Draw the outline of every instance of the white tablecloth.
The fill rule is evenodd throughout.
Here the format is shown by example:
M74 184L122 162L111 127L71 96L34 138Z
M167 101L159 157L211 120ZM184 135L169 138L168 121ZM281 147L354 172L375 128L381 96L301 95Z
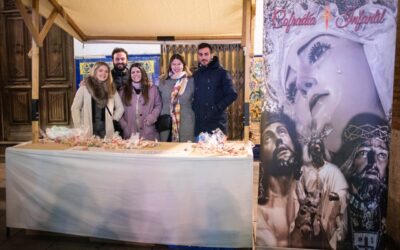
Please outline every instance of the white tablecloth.
M6 227L32 229L119 240L136 242L217 247L251 247L252 239L252 188L253 178L252 155L231 157L213 156L196 156L181 150L141 153L63 150L45 150L21 148L19 146L6 149Z

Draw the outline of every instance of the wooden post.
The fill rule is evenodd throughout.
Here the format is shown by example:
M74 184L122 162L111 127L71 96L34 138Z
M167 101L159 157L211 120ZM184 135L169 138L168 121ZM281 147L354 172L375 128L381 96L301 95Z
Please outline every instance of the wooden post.
M31 48L32 53L31 57L32 67L32 142L37 144L39 137L39 47L35 40L36 39L32 39L32 50ZM32 0L32 21L33 27L39 34L39 0Z
M251 31L252 7L251 0L243 0L243 4L242 27L242 39L241 44L244 49L245 57L245 79L244 98L244 140L246 143L249 139L250 105L250 73L251 59L253 56L253 47L251 37Z
M242 33L242 39L241 44L244 49L245 57L245 67L244 74L245 72L244 101L244 141L248 142L249 138L249 134L250 116L250 74L251 60L253 56L252 31L252 18L253 14L252 9L252 0L243 0ZM256 235L256 231L257 209L257 200L255 197L252 201L253 205L252 213L253 235ZM253 237L252 245L252 249L255 249L255 237ZM258 180L258 177L255 178Z

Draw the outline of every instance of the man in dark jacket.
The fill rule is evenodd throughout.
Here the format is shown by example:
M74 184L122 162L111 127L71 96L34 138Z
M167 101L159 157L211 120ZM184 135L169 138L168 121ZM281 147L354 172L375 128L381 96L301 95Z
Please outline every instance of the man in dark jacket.
M112 54L113 69L111 71L113 78L115 84L118 91L120 90L123 85L123 84L127 82L129 78L128 67L127 69L128 57L128 53L125 49L116 47L113 51Z
M113 68L111 72L115 86L116 84L117 91L121 90L123 85L128 82L129 78L129 70L127 66L128 62L128 53L125 49L117 47L112 51L112 56ZM123 131L120 125L118 124L114 124L114 128L116 132L118 132L121 136L123 135Z
M219 63L218 57L214 56L212 59L212 48L210 44L206 43L202 43L198 45L198 56L199 68L194 74L194 81L195 87L193 105L193 109L195 113L195 136L198 136L202 132L206 132L210 133L219 127L226 135L227 131L227 117L226 108L236 100L237 94L233 86L231 78L229 74Z

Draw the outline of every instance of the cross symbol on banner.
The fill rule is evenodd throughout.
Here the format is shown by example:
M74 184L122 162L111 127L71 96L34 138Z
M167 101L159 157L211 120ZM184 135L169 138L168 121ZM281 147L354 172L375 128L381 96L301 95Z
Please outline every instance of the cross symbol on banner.
M331 14L329 5L328 3L325 7L323 17L324 15L325 25L325 29L327 30L329 26L329 20L334 17Z

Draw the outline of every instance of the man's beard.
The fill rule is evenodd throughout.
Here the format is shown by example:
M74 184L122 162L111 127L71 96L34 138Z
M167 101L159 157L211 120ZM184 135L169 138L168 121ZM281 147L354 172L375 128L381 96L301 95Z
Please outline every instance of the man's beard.
M381 181L378 179L372 179L367 177L363 177L355 176L352 178L353 183L356 187L357 191L357 196L363 201L371 201L380 197L385 188L385 184Z
M118 64L113 64L115 70L120 71L122 71L126 69L127 65L128 64L122 63L116 63Z
M318 168L323 166L325 162L324 163L324 158L322 153L320 152L314 152L312 153L311 154L312 162L314 165L314 166L318 167Z
M272 160L269 162L268 167L268 173L273 176L277 177L282 176L290 176L295 172L293 171L297 168L298 162L296 158L296 153L287 147L286 146L286 150L289 150L291 153L290 157L287 160L283 159L278 159L278 156L277 156L279 152L277 147L274 151Z
M353 230L358 231L377 231L381 228L382 218L383 220L382 214L385 214L386 205L385 201L385 197L387 190L386 183L378 179L365 176L361 175L356 175L350 180L356 188L357 192L355 193L350 193L349 209Z

